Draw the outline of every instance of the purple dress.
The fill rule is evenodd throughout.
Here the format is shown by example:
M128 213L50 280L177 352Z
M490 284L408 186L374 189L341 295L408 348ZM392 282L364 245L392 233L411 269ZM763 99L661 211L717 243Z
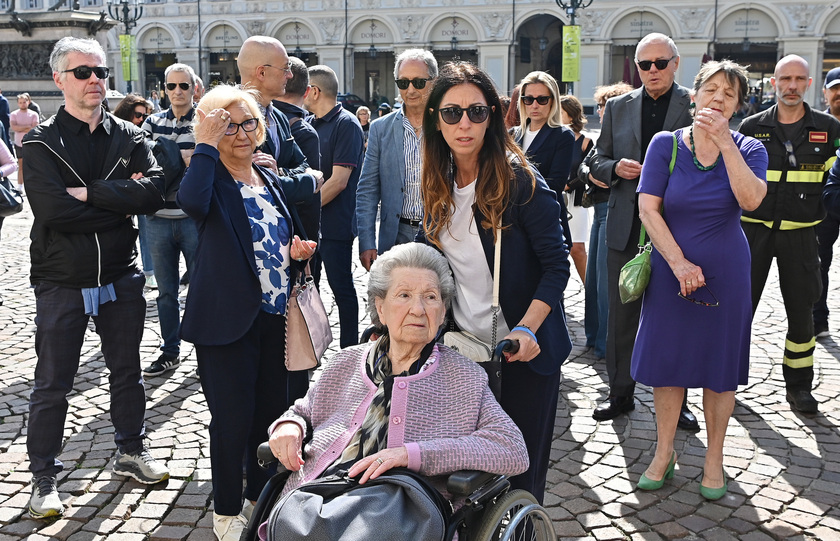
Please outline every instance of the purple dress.
M752 318L749 245L740 225L741 209L732 191L722 158L712 170L703 172L694 165L691 152L682 139L683 130L677 130L678 150L673 173L669 175L668 167L673 150L673 135L669 132L661 132L652 139L647 152L638 191L664 198L663 216L675 240L688 260L701 267L708 287L697 290L691 296L698 300L714 303L710 290L719 301L718 307L698 305L679 297L680 285L669 266L655 248L651 255L651 280L642 300L641 318L631 362L631 375L635 381L654 387L708 388L716 392L733 391L748 382L750 335ZM731 133L747 164L759 178L766 179L767 155L765 148L759 141L736 132Z

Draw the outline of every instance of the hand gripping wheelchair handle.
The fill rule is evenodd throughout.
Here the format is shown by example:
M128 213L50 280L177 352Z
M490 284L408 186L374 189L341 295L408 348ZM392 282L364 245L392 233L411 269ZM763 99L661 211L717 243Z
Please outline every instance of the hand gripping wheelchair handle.
M263 442L258 446L257 453L258 463L263 469L267 469L270 467L276 467L278 472L286 471L286 469L273 454L271 450L268 442Z

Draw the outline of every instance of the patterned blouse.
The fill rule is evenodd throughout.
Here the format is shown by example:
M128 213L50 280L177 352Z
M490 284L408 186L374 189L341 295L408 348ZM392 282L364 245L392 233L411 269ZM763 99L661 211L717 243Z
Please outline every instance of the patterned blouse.
M290 258L291 232L288 220L276 209L271 195L266 187L254 187L237 181L250 225L254 251L262 293L261 309L267 313L285 315L290 288Z

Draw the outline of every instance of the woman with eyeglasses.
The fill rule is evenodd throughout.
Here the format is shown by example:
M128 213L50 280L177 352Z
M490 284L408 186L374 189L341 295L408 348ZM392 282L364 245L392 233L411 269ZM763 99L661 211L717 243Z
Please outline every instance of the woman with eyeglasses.
M152 103L138 94L129 93L122 99L113 112L116 117L131 123L139 128L152 111ZM140 252L143 271L146 278L146 288L157 289L154 273L154 265L147 245L146 220L146 215L137 215L138 227L138 238L140 245ZM149 141L150 146L154 145Z
M542 503L560 384L560 366L571 350L561 299L570 275L567 247L561 242L560 205L540 175L535 171L506 130L499 98L490 76L470 62L445 63L430 94L423 120L422 188L425 216L419 237L444 252L455 276L456 290L452 313L454 326L490 345L494 338L519 340L520 349L503 363L500 404L523 432L530 459L529 471L512 478L513 487L529 490ZM500 307L495 330L492 309L494 242L500 237L501 264L498 278Z
M301 241L294 231L301 230L293 205L287 204L277 176L270 170L251 163L255 148L265 140L266 128L253 92L220 84L205 94L197 106L195 132L196 148L177 195L178 205L198 224L199 238L181 330L182 338L195 344L200 378L210 413L210 454L214 500L213 529L219 541L238 540L247 522L242 504L242 456L246 463L244 498L253 504L271 475L256 463L256 450L270 424L308 389L308 372L288 372L284 366L285 336L285 314L291 284L302 265L315 251L315 241Z
M723 446L727 425L733 411L737 386L747 384L752 313L750 278L750 250L740 223L741 211L756 209L766 194L767 153L761 142L729 129L729 121L745 102L748 89L747 69L729 60L706 62L695 78L692 94L693 124L672 133L664 131L654 136L647 151L638 188L640 217L655 248L651 255L651 279L643 297L640 324L630 364L633 380L653 387L657 427L657 453L637 484L641 490L656 490L673 476L677 457L673 444L685 388L702 388L707 437L707 449L699 493L708 500L717 500L727 493L727 481L723 466Z

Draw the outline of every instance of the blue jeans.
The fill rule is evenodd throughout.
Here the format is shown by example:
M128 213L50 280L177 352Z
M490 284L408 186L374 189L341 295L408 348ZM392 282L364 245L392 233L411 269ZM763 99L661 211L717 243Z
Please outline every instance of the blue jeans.
M606 353L606 338L607 332L609 303L607 269L606 222L608 202L594 204L594 219L590 230L589 251L586 273L585 292L585 314L584 325L587 345L593 345L596 358L604 358Z
M322 239L319 252L324 265L324 269L339 312L340 332L340 345L341 349L358 344L359 307L352 275L352 241Z
M154 267L151 255L149 251L146 228L147 218L145 215L137 215L139 245L142 265L144 275L149 276L154 275Z
M35 286L36 306L36 325L35 348L38 359L35 370L34 385L30 398L27 437L27 448L30 460L30 470L34 476L57 475L64 467L57 457L61 449L65 422L68 406L67 396L72 390L89 317L85 313L83 298L80 289L63 287L42 283ZM101 342L101 348L107 368L111 401L110 414L115 431L114 440L122 453L134 453L142 449L144 433L145 393L141 372L139 348L144 328L146 305L143 295L144 277L140 272L129 272L113 283L117 299L99 306L99 316L92 317Z
M175 219L162 218L155 216L148 216L146 222L147 243L153 260L158 288L157 306L163 344L161 348L164 353L175 356L180 354L180 307L178 297L180 276L179 271L180 253L184 254L188 271L192 268L198 242L197 227L191 218Z

